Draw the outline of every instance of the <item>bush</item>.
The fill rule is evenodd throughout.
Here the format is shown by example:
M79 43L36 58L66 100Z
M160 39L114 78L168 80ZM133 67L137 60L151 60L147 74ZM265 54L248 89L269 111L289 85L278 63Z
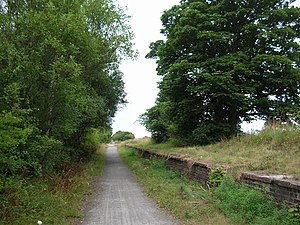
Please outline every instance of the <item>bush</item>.
M110 142L111 138L111 129L107 129L103 128L104 129L89 128L85 133L81 146L81 156L79 157L89 158L94 154L99 147L101 143L106 143Z
M30 122L31 119L29 115L30 111L15 108L10 112L4 112L0 113L0 174L7 176L13 175L19 173L22 169L28 162L27 158L30 157L31 152L25 147L27 143L35 128Z
M210 122L205 122L207 123L203 123L199 124L197 128L193 131L192 136L191 142L195 144L205 145L209 144L214 143L230 136L230 129L229 125L224 123Z
M123 141L131 139L134 139L135 137L133 133L125 131L120 131L116 132L112 137L112 140L115 141Z
M223 180L225 175L226 175L226 171L225 171L221 168L217 168L213 170L209 173L208 180L208 185L212 187L214 187L220 185Z

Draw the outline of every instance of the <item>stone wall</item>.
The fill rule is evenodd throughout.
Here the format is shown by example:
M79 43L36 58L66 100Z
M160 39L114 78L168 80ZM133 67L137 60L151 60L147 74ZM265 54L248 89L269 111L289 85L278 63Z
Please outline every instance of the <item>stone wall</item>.
M135 150L139 152L140 156L147 158L155 157L160 158L166 160L166 164L169 168L177 171L184 175L188 176L191 179L197 180L198 181L205 185L206 185L208 180L208 176L212 169L211 165L208 163L192 160L191 159L173 155L158 153L147 150L145 150L141 148L135 147L128 145L126 145L127 147Z
M241 174L240 181L244 183L249 186L262 191L275 197L278 203L282 203L283 202L292 206L300 206L300 181L292 178L292 176L283 175L265 174L267 172L246 172ZM177 155L157 153L145 149L132 146L126 144L126 147L136 150L142 157L149 158L154 157L161 158L166 160L166 165L170 168L180 172L180 173L200 182L205 185L207 184L209 174L212 170L212 168L217 168L221 167L226 170L230 167L223 165L212 165L208 163L201 161L197 161L187 158L182 157Z
M290 205L300 205L300 181L295 179L291 176L284 175L266 174L266 172L257 171L255 172L246 172L241 174L240 180L245 183L249 186L255 188L273 196L274 196L277 202L285 202Z

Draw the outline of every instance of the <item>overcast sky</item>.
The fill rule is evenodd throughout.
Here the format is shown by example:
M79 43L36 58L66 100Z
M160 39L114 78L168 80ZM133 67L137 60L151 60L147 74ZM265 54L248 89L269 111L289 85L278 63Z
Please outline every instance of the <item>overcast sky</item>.
M171 8L174 4L178 4L180 0L153 0L149 1L139 0L118 0L117 2L122 6L128 6L127 14L131 16L130 22L132 29L135 34L135 40L134 38L135 48L139 51L139 56L135 61L129 60L122 63L120 68L124 75L123 79L125 83L125 91L127 94L127 105L118 111L114 119L113 128L114 133L120 130L123 131L130 131L137 137L151 136L137 121L140 114L143 114L147 109L153 107L158 92L157 85L159 78L156 74L156 67L155 60L145 59L145 55L149 52L149 44L152 42L163 38L164 37L160 34L161 24L160 18L164 10Z
M125 91L127 95L128 104L118 111L114 119L113 128L114 133L120 130L123 131L130 131L138 138L151 135L137 121L139 116L155 104L155 100L158 92L157 85L159 78L156 74L156 67L155 60L145 59L145 55L149 52L149 45L151 42L164 38L160 33L160 29L162 28L160 18L163 11L170 8L174 5L179 3L179 0L153 0L149 1L139 0L117 0L117 3L122 6L128 6L127 14L131 16L130 23L135 36L134 40L135 46L139 53L139 57L134 61L130 60L122 62L120 70L124 73ZM258 129L264 124L261 122L252 126L245 126L247 130ZM300 0L297 0L295 5L300 6Z

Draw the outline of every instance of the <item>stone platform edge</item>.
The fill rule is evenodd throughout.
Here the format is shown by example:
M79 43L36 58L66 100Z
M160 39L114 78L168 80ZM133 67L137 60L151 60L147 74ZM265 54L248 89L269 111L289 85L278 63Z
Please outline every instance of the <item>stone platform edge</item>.
M244 183L248 186L259 190L274 197L277 202L282 204L286 204L292 206L300 207L300 181L293 178L292 176L283 174L271 174L264 171L251 171L242 173L240 177L240 181ZM192 159L185 156L181 156L173 154L165 154L156 152L138 147L127 144L125 146L138 152L141 157L146 158L150 158L154 157L166 160L166 165L171 169L175 170L186 176L203 184L203 185L207 185L209 173L215 168L224 168L222 169L227 170L231 167L227 165L212 165L199 159Z

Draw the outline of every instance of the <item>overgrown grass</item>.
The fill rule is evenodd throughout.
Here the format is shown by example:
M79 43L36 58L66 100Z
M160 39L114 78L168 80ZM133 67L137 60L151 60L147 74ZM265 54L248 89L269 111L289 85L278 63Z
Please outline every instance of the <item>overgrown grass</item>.
M219 187L216 188L215 192L216 196L217 204L228 217L241 224L262 225L296 225L300 224L300 218L293 217L293 215L289 213L287 209L285 208L280 209L276 207L275 202L271 197L264 194L258 191L245 186L246 185L235 183L232 178L227 178L223 180Z
M74 218L82 217L81 204L84 198L90 191L93 178L101 173L104 162L104 158L103 149L99 149L98 153L93 157L92 161L87 164L80 163L66 168L61 174L53 176L45 176L38 178L24 179L26 178L15 178L10 180L10 184L0 196L0 225L25 225L36 224L37 220L41 220L43 224L52 225L62 225L71 224Z
M201 160L213 163L220 163L229 164L245 170L265 170L276 173L288 173L300 179L300 129L293 127L280 127L270 127L256 134L244 134L230 140L224 140L216 144L205 146L181 147L176 147L171 143L155 144L149 139L139 140L130 144L147 148L158 152L184 155L195 158L201 158Z
M151 160L138 157L134 151L122 147L120 151L121 155L132 169L150 197L154 198L161 206L166 209L179 219L186 225L192 225L211 224L216 225L220 224L224 225L228 224L235 225L233 224L266 225L296 225L300 223L299 219L293 218L286 209L278 209L272 199L257 191L235 183L234 181L228 178L223 181L219 187L208 190L204 188L198 183L188 180L177 173L166 168L164 161L155 159Z
M210 192L202 187L199 183L190 181L177 173L166 168L164 161L160 160L152 160L139 158L134 151L121 147L120 154L134 172L142 185L145 189L148 195L156 200L160 206L166 209L177 218L181 220L186 225L228 225L226 224L234 225L235 223L225 218L224 214L213 203Z

